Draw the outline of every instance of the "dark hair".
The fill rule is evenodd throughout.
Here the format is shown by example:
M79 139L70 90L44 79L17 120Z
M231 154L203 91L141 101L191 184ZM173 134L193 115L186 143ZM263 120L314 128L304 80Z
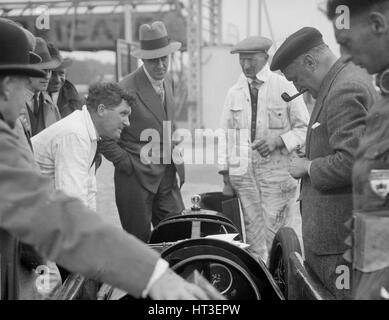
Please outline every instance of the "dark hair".
M327 4L327 8L326 12L327 16L330 20L334 19L336 16L336 10L338 6L342 5L347 6L350 10L350 14L351 16L362 13L364 11L371 8L376 6L380 9L383 9L382 5L388 3L389 3L389 0L328 0Z
M133 107L137 104L135 98L119 87L118 83L108 82L98 82L100 83L95 83L89 86L88 95L86 99L86 104L89 110L97 111L98 105L102 104L110 108L116 108L124 99L128 104L129 106Z

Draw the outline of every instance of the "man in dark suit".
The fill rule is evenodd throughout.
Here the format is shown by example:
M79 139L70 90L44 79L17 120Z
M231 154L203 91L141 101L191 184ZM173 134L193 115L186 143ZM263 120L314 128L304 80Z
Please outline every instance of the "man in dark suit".
M142 59L144 65L131 74L127 76L119 83L122 88L126 90L137 99L137 106L133 108L131 116L132 120L131 126L123 130L119 143L108 139L102 141L99 146L99 151L115 165L115 186L116 202L123 228L143 241L148 241L150 236L150 222L155 226L166 217L179 214L183 211L184 207L180 191L177 182L176 175L178 171L181 185L184 181L182 165L172 163L171 138L174 105L172 83L166 76L169 66L169 55L182 47L179 42L170 42L165 26L162 22L155 22L151 25L141 25L140 30L140 49L132 53L136 58Z
M271 70L281 70L289 81L293 81L299 91L307 89L316 100L308 128L306 143L306 157L294 159L290 166L290 174L297 179L302 179L301 207L302 213L303 237L306 261L327 289L338 299L349 299L351 279L340 282L341 270L351 270L351 266L342 257L347 248L345 242L348 231L344 225L352 216L352 183L351 174L356 149L365 129L365 118L369 109L378 97L373 85L372 79L365 71L350 63L346 63L335 56L323 41L321 33L313 28L304 28L290 36L276 52L271 66Z

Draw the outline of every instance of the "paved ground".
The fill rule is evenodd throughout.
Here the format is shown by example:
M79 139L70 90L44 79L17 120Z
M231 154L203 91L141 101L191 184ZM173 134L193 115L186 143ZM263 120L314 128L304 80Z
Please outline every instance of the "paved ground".
M222 179L217 173L217 165L186 165L186 182L182 189L182 193L186 209L189 208L191 203L190 200L191 196L197 193L221 191L222 187ZM109 222L120 225L115 200L115 195L113 178L114 170L113 165L103 158L103 162L97 173L98 196L97 197L97 210Z

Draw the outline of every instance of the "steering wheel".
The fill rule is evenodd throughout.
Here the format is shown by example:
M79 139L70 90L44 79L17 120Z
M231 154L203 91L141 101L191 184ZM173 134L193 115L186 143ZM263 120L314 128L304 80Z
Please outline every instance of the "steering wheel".
M199 255L187 258L176 263L172 268L174 271L186 279L196 270L201 274L223 295L229 300L259 300L262 298L254 281L247 271L235 262L227 258L214 255Z

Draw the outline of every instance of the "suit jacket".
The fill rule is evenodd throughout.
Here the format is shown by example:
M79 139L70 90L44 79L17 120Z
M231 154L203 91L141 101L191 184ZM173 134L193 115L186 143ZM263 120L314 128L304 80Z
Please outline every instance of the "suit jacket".
M377 99L377 93L374 88L372 77L358 67L350 63L345 64L339 59L329 72L323 81L313 110L308 128L306 150L307 158L313 161L310 170L310 176L303 177L302 184L302 209L303 237L304 245L312 251L318 254L339 254L346 250L345 240L348 232L344 224L352 216L352 168L355 154L359 141L365 130L365 118L369 109Z
M134 72L126 77L119 83L120 87L136 98L136 106L132 108L132 112L130 118L130 126L125 128L118 143L112 140L105 139L99 143L99 151L118 168L130 174L135 173L142 186L151 192L156 193L163 176L165 169L165 164L171 163L171 143L170 138L174 129L173 122L173 115L174 105L172 83L170 79L166 78L164 82L166 105L165 111L158 95L152 86L142 66ZM151 141L147 141L150 135Z
M32 169L30 163L34 161L31 151L19 148L18 138L8 125L0 118L0 228L26 243L33 245L35 249L45 257L62 265L73 272L79 273L89 278L94 278L122 289L137 297L141 295L149 280L159 258L159 254L134 237L113 226L106 224L101 218L82 204L80 200L68 197L60 191L52 192L50 179L42 176ZM10 251L0 246L0 250Z
M47 92L42 92L43 98L43 105L44 119L46 128L53 124L61 119L61 116L57 106L55 104ZM29 133L30 137L32 136L31 126L31 122L29 114L27 109L28 107L29 106L25 105L20 114L20 120L27 133Z

